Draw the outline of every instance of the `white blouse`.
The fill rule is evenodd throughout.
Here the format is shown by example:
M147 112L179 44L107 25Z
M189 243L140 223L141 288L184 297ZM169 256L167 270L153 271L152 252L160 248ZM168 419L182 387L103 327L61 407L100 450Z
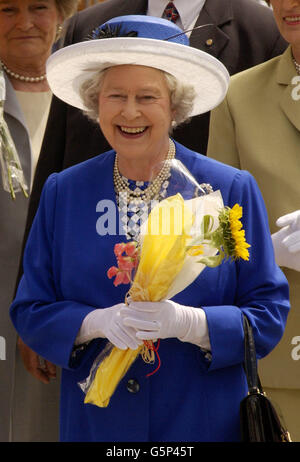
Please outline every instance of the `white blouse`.
M31 180L30 191L32 186L34 174L39 156L42 143L47 122L49 113L52 96L52 91L42 92L33 92L15 91L19 103L24 116L30 139L31 147Z

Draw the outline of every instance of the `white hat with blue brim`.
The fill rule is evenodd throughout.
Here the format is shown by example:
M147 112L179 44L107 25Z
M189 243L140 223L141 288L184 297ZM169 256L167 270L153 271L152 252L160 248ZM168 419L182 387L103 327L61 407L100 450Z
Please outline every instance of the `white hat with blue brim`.
M130 15L113 18L94 30L88 40L66 47L52 54L47 62L47 79L52 92L59 98L70 105L85 110L86 108L80 96L80 88L83 82L90 78L97 72L108 67L127 64L149 66L172 74L180 83L193 85L196 95L191 116L207 112L219 105L224 98L228 89L229 77L228 71L220 61L207 53L189 46L189 39L178 26L165 19L143 15Z

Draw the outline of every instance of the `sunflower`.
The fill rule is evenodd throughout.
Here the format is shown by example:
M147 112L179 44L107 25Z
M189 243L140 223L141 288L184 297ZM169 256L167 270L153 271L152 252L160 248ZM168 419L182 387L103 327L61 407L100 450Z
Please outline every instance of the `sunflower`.
M247 261L249 260L249 253L248 249L250 246L246 241L245 236L245 232L242 228L242 224L240 220L242 217L242 208L239 204L235 204L232 208L226 207L220 212L219 219L220 226L222 234L222 243L226 256L230 257L234 260L241 258Z

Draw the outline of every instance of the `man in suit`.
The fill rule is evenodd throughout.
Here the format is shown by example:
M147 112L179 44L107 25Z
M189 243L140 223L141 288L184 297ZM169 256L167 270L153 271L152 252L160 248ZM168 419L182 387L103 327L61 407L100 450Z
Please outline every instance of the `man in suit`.
M202 25L206 26L195 30L190 35L190 44L218 58L227 68L231 75L267 60L282 53L287 45L278 32L271 10L259 5L252 0L174 0L174 4L179 14L176 23L185 30ZM29 211L25 236L25 242L38 206L41 191L45 181L52 172L56 172L110 149L110 147L102 134L98 125L92 123L78 110L53 97L48 123L38 164L29 206ZM113 17L131 14L139 14L165 17L164 10L169 2L165 0L108 0L80 12L67 22L62 47L87 39L93 29ZM187 147L205 154L207 145L209 121L209 114L193 117L190 122L176 129L173 135L175 139ZM26 360L27 368L37 377L36 356L20 339L19 344L23 356Z

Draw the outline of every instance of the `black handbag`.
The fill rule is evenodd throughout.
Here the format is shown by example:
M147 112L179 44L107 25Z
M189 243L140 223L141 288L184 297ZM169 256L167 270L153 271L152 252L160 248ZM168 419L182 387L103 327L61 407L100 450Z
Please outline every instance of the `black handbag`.
M241 437L241 442L292 442L289 433L283 425L273 405L264 392L260 382L257 370L257 363L254 339L251 326L246 316L243 315L244 334L245 342L245 352L244 367L247 379L248 387L248 395L240 402L240 415Z

